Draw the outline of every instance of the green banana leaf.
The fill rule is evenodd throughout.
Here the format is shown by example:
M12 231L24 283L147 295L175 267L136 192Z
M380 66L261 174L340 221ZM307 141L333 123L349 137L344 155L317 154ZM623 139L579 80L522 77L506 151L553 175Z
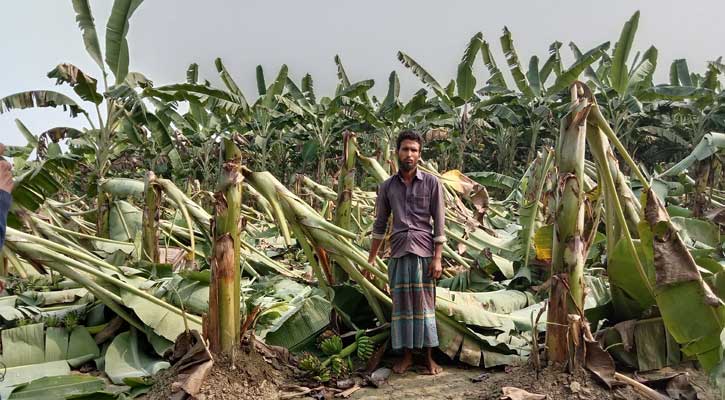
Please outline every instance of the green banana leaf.
M186 329L185 325L184 318L180 315L149 301L126 290L120 289L122 299L125 305L133 310L143 323L147 325L157 334L173 342ZM202 331L201 324L188 318L186 320L189 330L193 330Z
M718 298L704 282L695 262L679 235L666 210L655 194L651 190L646 193L644 213L646 224L640 224L642 231L640 235L648 257L653 259L656 272L655 288L655 298L667 330L682 347L682 352L689 356L696 356L705 371L713 370L720 362L723 348L720 338L725 322L725 308L722 300Z
M280 316L278 322L270 328L265 337L265 341L269 344L282 346L290 349L294 349L303 346L311 339L317 336L329 323L329 315L332 308L329 301L322 297L315 295L302 299L296 304L290 304L290 308Z
M12 367L42 363L45 361L45 355L44 346L45 342L44 323L36 323L3 330L1 334L3 348L3 352L0 361L7 367Z
M106 385L102 379L95 377L83 375L67 375L65 376L50 376L37 379L30 382L30 383L19 386L13 391L9 398L11 400L52 400L63 399L73 395L79 395L91 393L104 389Z
M67 375L72 372L67 362L63 361L54 361L38 364L26 365L22 366L5 368L4 380L0 383L0 398L5 399L9 398L11 392L19 385L41 378L54 376Z
M130 377L135 377L150 376L170 366L168 362L150 357L147 352L141 349L136 330L124 332L116 336L106 351L104 370L114 384L123 384L124 379Z

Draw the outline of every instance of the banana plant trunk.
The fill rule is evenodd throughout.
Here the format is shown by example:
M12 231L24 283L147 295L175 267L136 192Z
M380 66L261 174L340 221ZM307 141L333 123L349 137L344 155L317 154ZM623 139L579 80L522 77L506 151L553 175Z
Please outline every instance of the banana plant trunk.
M239 342L240 337L240 252L241 208L242 192L241 153L232 140L224 139L224 159L215 196L215 211L212 230L213 234L212 275L209 297L209 313L205 328L211 351L217 354L221 353L230 354Z
M142 259L154 263L159 263L160 259L159 248L158 244L159 240L159 231L160 209L161 191L159 187L156 183L156 175L151 171L147 171L144 182L144 204L142 248Z
M348 131L343 134L343 159L342 166L339 177L338 190L337 205L335 209L334 224L344 229L352 231L353 226L352 221L352 195L355 185L355 174L356 156L355 133ZM347 280L348 276L343 269L335 263L332 273L334 281L333 284L343 282Z
M569 367L573 369L583 365L583 342L571 334L578 331L578 324L583 318L584 289L583 270L586 257L586 242L584 233L585 211L583 181L585 154L587 116L591 106L591 93L586 85L576 82L571 87L572 103L570 113L562 120L561 131L556 156L558 170L557 211L554 230L551 277L550 302L547 316L549 324L546 338L548 359L558 364L568 363Z
M698 162L696 169L696 188L693 197L693 216L698 218L703 216L709 205L708 196L708 186L710 175L712 157Z
M96 236L103 238L109 238L110 234L110 224L109 220L111 203L110 202L110 196L103 191L102 184L97 184L97 209L96 232Z

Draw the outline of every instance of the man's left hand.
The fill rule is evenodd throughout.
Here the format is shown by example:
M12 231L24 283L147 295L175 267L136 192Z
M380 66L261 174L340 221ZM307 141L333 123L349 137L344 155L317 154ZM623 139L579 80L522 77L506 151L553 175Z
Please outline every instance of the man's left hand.
M441 277L442 273L442 268L441 259L439 258L433 258L429 265L429 269L428 274L429 277L434 279L438 279Z

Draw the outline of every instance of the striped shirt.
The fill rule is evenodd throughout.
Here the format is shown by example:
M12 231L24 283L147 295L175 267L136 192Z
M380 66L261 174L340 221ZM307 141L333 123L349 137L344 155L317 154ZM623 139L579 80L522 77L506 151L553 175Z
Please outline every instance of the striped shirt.
M433 257L433 243L444 243L446 239L444 231L445 221L445 206L443 194L443 187L435 176L417 169L410 185L406 185L400 172L388 178L380 185L376 202L376 217L373 227L372 238L377 239L383 239L386 232L389 217L392 211L393 217L392 235L390 239L391 257L397 258L409 253L424 257Z

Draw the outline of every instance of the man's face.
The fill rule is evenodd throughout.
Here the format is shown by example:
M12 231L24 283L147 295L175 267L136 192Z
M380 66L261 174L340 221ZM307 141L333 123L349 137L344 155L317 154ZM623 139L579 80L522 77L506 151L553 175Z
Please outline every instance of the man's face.
M411 140L402 140L399 150L397 151L398 159L398 164L400 169L406 171L410 171L416 167L420 157L420 145L417 141Z

